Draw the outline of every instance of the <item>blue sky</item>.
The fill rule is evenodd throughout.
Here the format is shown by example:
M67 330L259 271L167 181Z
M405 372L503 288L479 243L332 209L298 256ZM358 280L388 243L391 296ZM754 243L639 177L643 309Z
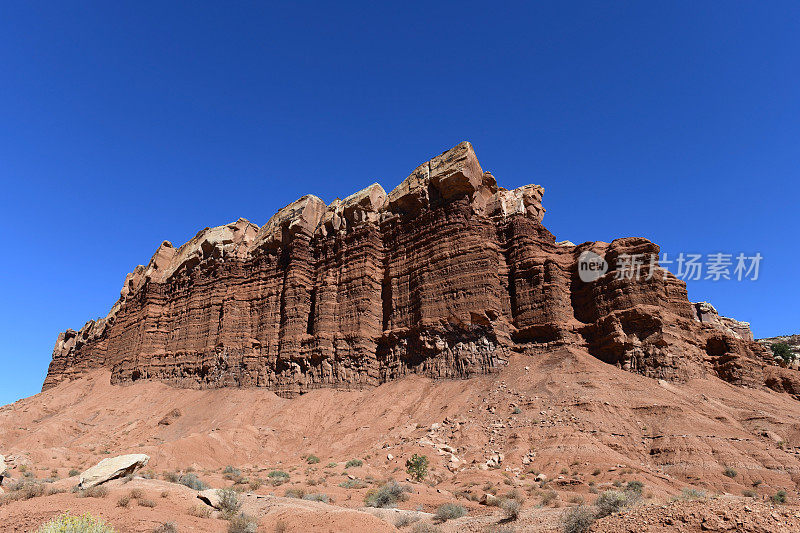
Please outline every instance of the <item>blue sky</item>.
M0 405L39 392L58 332L105 314L117 297L127 271L148 260L162 239L182 244L199 230L243 217L262 225L278 208L309 192L329 201L377 181L390 190L418 164L463 140L471 140L481 161L508 188L534 182L545 186L546 225L558 238L579 242L643 235L673 253L762 253L759 281L689 282L690 299L712 301L721 313L751 322L757 337L800 332L797 231L800 190L800 7L791 2L476 3L462 1L450 4L401 2L360 4L149 2L5 2L0 5L0 173L3 189L2 227L5 256L0 265Z

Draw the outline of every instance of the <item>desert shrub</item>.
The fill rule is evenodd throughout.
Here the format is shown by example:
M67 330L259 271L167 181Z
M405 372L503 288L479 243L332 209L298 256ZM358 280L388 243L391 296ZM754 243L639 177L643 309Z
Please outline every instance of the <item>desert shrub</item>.
M688 488L682 489L681 499L692 500L705 499L706 495L705 491L694 489Z
M79 470L72 468L74 469L70 469L68 475L70 477L78 476L81 472Z
M278 520L275 525L274 530L275 533L285 533L287 528L286 524L282 520Z
M421 481L426 477L429 463L427 456L414 454L411 458L406 461L406 471L415 481Z
M108 495L108 489L102 485L98 485L81 491L79 497L104 498Z
M238 498L237 492L231 489L222 489L218 494L220 499L219 506L223 513L234 514L238 512L242 505Z
M467 513L466 509L460 505L452 503L447 503L438 507L434 517L441 522L462 517L466 515Z
M211 518L211 510L205 505L199 504L195 504L189 508L187 512L189 515L201 518Z
M723 473L726 477L733 478L737 477L737 471L731 467L726 467Z
M144 498L144 491L141 489L135 488L137 489L132 489L129 493L130 498L137 500Z
M327 464L325 468L329 468L328 469L337 467L338 466L336 462L331 462Z
M178 483L198 491L207 489L208 485L201 481L196 474L192 473L187 473L179 476Z
M755 491L747 489L746 489L742 491L743 496L751 498L755 498L757 497L757 493Z
M363 461L360 459L352 459L346 462L345 468L355 467L359 467L363 465Z
M166 481L174 483L178 483L181 476L176 472L164 472L163 476Z
M391 481L378 489L368 491L365 497L365 502L368 507L373 507L384 508L393 507L399 501L404 501L407 497L406 492L410 492L410 487Z
M549 506L552 502L556 500L557 496L556 492L552 490L546 490L541 495L541 506Z
M129 506L130 502L131 499L129 495L125 495L118 499L117 504L118 508L119 507L127 508Z
M315 501L326 503L329 503L330 499L327 494L321 493L313 493L307 494L303 497L304 500Z
M278 470L273 470L268 473L268 477L272 479L276 479L281 478L287 479L291 476L290 475L284 471Z
M35 481L25 480L21 480L14 483L9 487L10 493L5 495L4 499L15 500L27 500L44 495L45 493L45 489L44 485Z
M427 522L418 521L411 530L412 533L439 533L441 530L435 526Z
M792 351L789 345L785 343L772 343L771 348L774 357L781 360L787 365L791 364L796 357Z
M253 517L244 513L239 513L241 514L229 518L228 533L256 533L258 528L258 521Z
M787 494L785 490L778 490L771 498L773 502L781 504L786 503L787 499Z
M177 533L178 531L177 526L172 522L165 522L152 530L152 533Z
M307 456L306 461L309 464L316 464L320 463L320 458L315 455L311 454Z
M594 469L592 473L593 476L597 476L601 474L601 470L599 469Z
M348 479L338 484L339 487L350 489L358 489L366 487L367 485L365 482L359 479Z
M607 490L600 495L595 503L598 519L620 511L628 504L628 499L625 493L613 490Z
M562 531L565 533L587 533L595 519L594 515L590 509L584 505L578 505L565 511L561 518Z
M169 496L169 491L165 490L161 492L160 495L161 498L168 498Z
M513 409L512 414L521 414L522 412L522 411L519 407L515 406Z
M518 519L521 509L521 504L518 500L512 499L504 499L501 503L501 507L503 511L504 517L508 520L514 520Z
M285 491L284 496L289 498L293 498L302 499L305 494L304 490L300 488L290 488Z
M626 492L637 494L642 494L644 487L644 483L638 480L634 480L628 482L625 489Z
M241 478L242 474L241 470L230 465L229 465L224 468L223 473L223 478L230 480L237 478Z
M143 507L152 508L156 507L156 503L152 500L148 499L139 499L137 504Z
M100 519L94 517L88 513L80 516L73 516L68 513L64 513L39 527L36 533L114 533L114 529Z
M406 514L402 514L398 516L394 523L395 527L400 528L408 526L420 520L419 516L408 513Z

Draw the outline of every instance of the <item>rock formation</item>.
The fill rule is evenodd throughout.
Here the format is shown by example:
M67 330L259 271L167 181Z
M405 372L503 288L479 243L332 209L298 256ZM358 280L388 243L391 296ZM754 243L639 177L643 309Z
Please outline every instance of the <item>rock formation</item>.
M633 254L658 255L659 247L643 238L623 238L611 242L559 243L543 225L542 186L529 185L509 191L498 186L493 174L483 171L470 144L465 142L419 166L388 195L378 183L329 204L310 194L281 209L261 228L243 219L221 227L204 229L179 249L164 241L146 266L139 265L126 278L119 299L105 317L59 334L44 389L93 368L110 368L114 384L150 378L186 387L259 386L289 397L316 387L368 387L415 372L434 377L460 377L489 372L506 362L512 352L535 354L559 344L581 345L605 362L652 377L681 380L711 372L732 382L754 386L764 384L764 365L772 363L752 337L746 324L719 317L709 304L690 304L684 283L656 265L644 264L638 277L625 277L617 265L618 258ZM587 249L602 256L611 267L607 273L589 284L578 277L578 259Z
M147 465L150 458L147 454L130 454L104 459L79 475L79 488L86 489L99 485L108 481L132 474L137 470Z

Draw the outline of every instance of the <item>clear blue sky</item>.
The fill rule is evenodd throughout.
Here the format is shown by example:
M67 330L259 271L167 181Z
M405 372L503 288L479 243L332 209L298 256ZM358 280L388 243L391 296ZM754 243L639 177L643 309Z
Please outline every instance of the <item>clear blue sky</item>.
M800 225L800 9L795 2L633 2L482 4L462 1L437 5L407 2L354 4L195 2L5 2L0 7L0 168L3 190L2 229L5 255L0 270L0 405L36 393L40 389L58 332L105 314L116 299L126 273L148 260L162 239L181 245L200 229L244 217L261 225L280 207L308 192L330 201L378 180L389 191L420 163L463 140L471 140L482 163L507 188L535 182L545 187L546 225L561 241L611 240L623 236L646 236L671 252L760 252L765 259L757 282L689 282L690 299L712 301L723 314L752 322L757 337L800 332L798 229Z

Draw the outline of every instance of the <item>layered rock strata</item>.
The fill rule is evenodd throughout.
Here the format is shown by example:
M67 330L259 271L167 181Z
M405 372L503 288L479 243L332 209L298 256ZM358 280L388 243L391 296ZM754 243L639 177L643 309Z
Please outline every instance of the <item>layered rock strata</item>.
M688 301L685 284L661 268L644 266L640 277L620 276L615 266L620 255L659 253L659 247L643 238L622 238L611 242L559 243L543 225L542 186L528 185L510 191L498 186L493 174L483 171L470 144L465 142L420 166L388 195L378 183L329 204L310 194L283 208L260 228L244 219L220 227L204 229L178 249L165 240L147 264L138 266L127 276L119 298L107 316L58 336L44 389L96 367L110 368L114 384L151 378L187 387L259 386L290 396L318 387L369 387L413 372L443 379L489 372L506 362L511 352L534 353L564 343L584 346L596 357L630 371L664 379L688 379L711 371L731 381L752 384L762 383L763 349L732 323L712 318L708 311ZM579 279L578 258L589 249L611 264L610 271L591 283Z

